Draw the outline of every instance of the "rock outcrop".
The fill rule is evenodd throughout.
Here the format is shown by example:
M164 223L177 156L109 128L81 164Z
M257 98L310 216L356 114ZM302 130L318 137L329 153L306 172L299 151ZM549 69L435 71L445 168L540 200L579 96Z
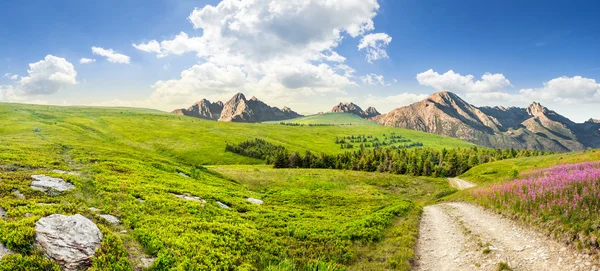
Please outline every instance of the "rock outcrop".
M588 122L582 124L578 124L536 102L526 108L484 107L476 107L468 103L455 94L448 92L439 92L432 95L425 100L403 107L394 110L387 114L371 118L382 125L405 128L454 137L466 140L482 146L498 148L533 149L559 151L575 151L600 147L600 135L598 131L600 124Z
M57 262L63 270L84 270L88 268L90 264L90 260L95 254L96 249L100 246L103 236L98 227L90 220L80 215L67 216L58 214L54 214L38 220L35 226L36 233L35 238L35 244L47 257Z
M74 189L75 187L74 185L63 180L64 179L50 177L43 175L32 175L33 180L30 187L35 190L38 190L44 192L48 192L57 191L62 192Z
M196 103L190 107L186 109L178 109L173 111L174 114L189 116L194 117L211 120L219 120L224 104L220 101L213 103L206 99L202 99L202 100Z
M4 210L4 209L0 207L0 218L5 218L6 216L6 210Z
M211 120L215 120L227 122L253 122L274 121L285 120L299 117L301 116L287 107L280 109L276 107L272 107L254 97L248 100L242 93L238 93L224 104L222 102L212 103L208 100L204 99L187 109L177 109L171 113L201 118Z
M369 107L366 111L361 108L357 105L351 102L349 103L344 103L340 102L338 105L334 106L330 112L335 113L348 113L353 114L359 116L363 118L371 118L380 115L380 113L373 107Z

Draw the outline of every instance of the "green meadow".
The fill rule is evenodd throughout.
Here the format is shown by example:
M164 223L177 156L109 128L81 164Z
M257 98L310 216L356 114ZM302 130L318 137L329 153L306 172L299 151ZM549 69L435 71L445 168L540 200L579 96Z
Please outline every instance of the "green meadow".
M46 259L34 245L35 223L39 218L52 214L81 214L98 224L105 237L92 262L92 270L135 270L143 258L155 258L150 270L409 270L416 236L419 215L424 204L453 191L444 180L377 173L327 170L293 169L277 170L264 165L264 161L225 152L225 145L259 137L293 150L334 153L342 152L334 137L356 134L381 134L394 132L432 148L447 148L473 146L465 141L418 132L373 125L298 127L268 124L219 123L142 109L44 106L34 105L0 104L0 207L8 212L0 221L0 242L16 253L4 257L0 264L0 270L55 270L58 265ZM30 188L32 174L43 174L64 179L76 185L75 190L52 196ZM91 206L121 219L121 225L114 226L97 217ZM207 202L187 201L176 196L185 194L201 198ZM245 198L256 198L264 201L263 205L252 204ZM13 190L19 190L26 198L15 197ZM79 175L59 173L56 169L75 172ZM222 208L219 202L231 208Z

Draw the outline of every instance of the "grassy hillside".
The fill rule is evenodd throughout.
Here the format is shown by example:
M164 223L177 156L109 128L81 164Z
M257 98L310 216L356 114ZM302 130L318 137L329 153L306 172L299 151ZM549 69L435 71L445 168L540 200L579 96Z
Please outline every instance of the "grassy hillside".
M315 152L338 153L343 151L335 141L336 137L362 134L369 135L380 135L394 132L414 141L423 143L425 147L440 148L448 148L472 146L472 144L461 140L408 130L373 125L355 126L298 127L266 124L228 123L210 121L141 109L121 109L78 107L63 107L34 105L0 104L0 140L5 142L24 143L20 148L31 148L38 144L63 144L63 137L67 136L75 142L92 139L110 143L159 153L166 157L173 157L190 164L252 164L263 163L258 160L224 152L226 142L235 143L254 138L261 138L283 146L292 151L303 152L307 150Z
M472 168L461 176L462 179L468 180L478 184L486 184L503 182L514 178L528 171L565 164L571 164L590 161L596 161L600 160L600 149L569 153L563 153L545 156L521 158L498 161L480 165Z
M337 125L360 126L380 126L380 124L370 121L364 119L356 115L348 113L326 113L322 114L318 114L303 117L282 121L286 123L309 124L326 124ZM281 121L276 121L272 122L267 123L277 124L281 123Z
M157 257L151 270L343 270L348 267L363 270L408 269L421 203L449 189L444 181L384 174L322 170L291 170L279 171L262 166L218 167L220 173L202 168L197 164L253 164L261 161L223 152L226 140L233 142L259 137L286 145L289 149L335 152L339 151L333 141L336 135L359 133L388 133L397 129L375 126L377 131L366 127L288 127L264 124L217 123L145 110L0 104L0 206L8 213L0 221L0 242L17 253L5 257L0 263L0 270L55 270L56 265L43 257L34 245L35 223L39 218L52 214L82 214L99 225L105 237L94 261L92 270L131 270L143 257ZM30 188L33 173L61 177L75 185L76 189L56 196L51 196ZM406 130L406 136L434 147L451 147L471 144L456 140ZM97 217L89 207L99 208L104 213L118 216L123 224L114 226ZM187 194L205 199L206 203L182 200L175 195ZM264 199L265 205L255 205L245 201L249 197ZM56 173L54 169L74 171L79 175ZM25 198L15 197L14 189L21 191ZM230 209L219 208L218 202L228 205Z

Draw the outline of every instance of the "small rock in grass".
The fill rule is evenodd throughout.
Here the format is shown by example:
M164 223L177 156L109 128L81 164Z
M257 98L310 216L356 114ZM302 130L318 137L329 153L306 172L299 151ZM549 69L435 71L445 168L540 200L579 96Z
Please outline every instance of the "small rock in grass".
M33 216L33 214L28 212L28 213L25 214L25 217L29 217Z
M11 192L13 195L20 199L25 199L25 196L17 189L12 189Z
M138 202L140 203L144 203L145 201L145 200L141 198L137 198Z
M99 209L94 207L90 207L89 210L92 212L98 212L101 210Z
M0 218L2 218L6 217L6 210L4 210L4 209L0 207Z
M105 214L103 214L97 215L102 218L108 222L113 225L118 225L120 224L120 220L116 217L111 215Z
M147 256L143 256L145 257L140 258L140 263L139 267L143 268L147 268L151 267L154 262L156 259L157 258Z
M247 198L246 200L251 203L253 204L262 205L264 202L261 200L253 198Z
M38 191L46 192L54 190L62 192L74 189L75 187L74 185L63 180L64 179L50 177L43 175L33 175L31 176L34 180L31 184L31 188L35 190L40 190Z
M221 202L218 201L216 202L219 207L225 209L229 209L231 208L227 205Z
M14 254L14 252L5 247L1 242L0 244L0 260L4 257L10 254Z
M87 269L91 263L91 259L95 254L96 249L100 246L103 236L98 227L90 220L80 215L67 216L58 214L54 214L37 220L35 228L36 232L35 237L35 244L47 257L57 262L60 266L62 270L70 271Z
M206 201L196 196L186 195L172 194L179 198L185 200L191 201L195 201L203 203L206 203Z
M190 177L186 174L182 172L178 172L179 175L186 178L188 178Z
M57 169L53 169L55 170L52 170L52 172L61 174L65 174L79 176L80 174L78 172L68 171L61 170Z

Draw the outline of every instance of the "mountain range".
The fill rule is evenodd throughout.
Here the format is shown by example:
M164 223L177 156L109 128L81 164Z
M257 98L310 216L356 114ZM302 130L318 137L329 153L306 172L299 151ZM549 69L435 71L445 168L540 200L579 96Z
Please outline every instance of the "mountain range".
M357 105L353 103L344 103L340 102L338 105L334 106L332 110L330 111L333 113L339 113L341 112L354 114L364 118L371 118L380 115L380 113L373 107L368 107L367 110L363 110Z
M252 122L275 121L296 118L302 116L287 107L279 108L269 106L255 97L247 100L243 93L238 93L224 104L220 101L212 103L205 98L186 109L176 109L171 113L182 115L217 121L232 122Z
M386 114L380 114L373 106L365 110L353 103L338 103L330 112L350 113L386 126L398 127L458 138L486 147L500 148L551 150L560 152L569 151L576 151L600 147L600 120L591 119L583 123L576 123L535 101L526 108L495 106L497 107L477 107L468 103L453 92L439 92L431 95L425 100L395 109ZM287 120L302 116L287 107L279 108L270 106L254 97L247 99L242 93L238 93L225 103L220 101L213 103L204 99L185 109L177 109L172 112L176 114L218 121L233 122L258 122Z
M454 93L448 92L440 92L431 95L425 100L403 107L398 108L386 114L371 118L371 120L383 125L411 129L463 139L482 146L498 148L533 149L559 151L575 151L600 147L600 122L592 119L584 123L576 123L536 102L534 102L526 108L511 107L507 108L499 106L493 107L476 107L466 102Z

